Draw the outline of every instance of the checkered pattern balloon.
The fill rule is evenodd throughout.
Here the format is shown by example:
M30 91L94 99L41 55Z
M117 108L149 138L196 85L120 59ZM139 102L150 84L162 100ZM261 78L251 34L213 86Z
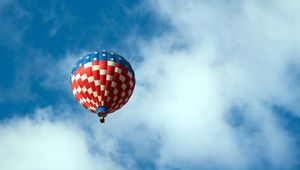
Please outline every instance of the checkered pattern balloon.
M81 58L75 65L72 71L71 78L71 87L74 95L77 100L82 106L91 111L96 113L100 112L99 109L105 108L105 113L111 113L121 108L125 104L126 104L133 92L135 85L135 76L132 67L128 61L122 56L114 52L104 50L100 52L94 52L87 55Z

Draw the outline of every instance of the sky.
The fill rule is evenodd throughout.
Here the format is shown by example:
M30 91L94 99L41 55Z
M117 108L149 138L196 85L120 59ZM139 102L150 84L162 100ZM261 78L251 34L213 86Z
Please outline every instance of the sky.
M300 84L300 2L296 0L268 0L264 1L254 0L235 1L227 0L212 1L192 0L126 0L57 1L53 0L37 1L0 0L0 161L0 169L19 170L27 169L36 170L42 169L47 170L100 170L176 169L230 169L243 170L254 169L295 170L300 169ZM89 52L104 49L116 51L126 57L134 67L136 78L136 87L130 100L123 108L108 116L105 124L99 124L98 116L82 108L73 96L69 81L72 68L78 59Z

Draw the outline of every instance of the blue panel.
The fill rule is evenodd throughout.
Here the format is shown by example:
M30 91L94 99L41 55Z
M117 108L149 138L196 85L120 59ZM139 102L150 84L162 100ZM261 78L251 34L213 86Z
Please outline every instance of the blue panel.
M84 57L82 65L83 64L84 65L85 64L92 61L92 58L97 54L91 53L93 54L89 54Z
M133 77L134 78L135 78L135 74L131 65L124 57L115 52L106 50L102 50L101 52L94 52L90 53L83 57L78 61L76 63L72 71L72 76L76 70L81 66L82 66L87 63L92 61L107 60L113 61L117 63L122 65L128 69L128 71L132 73Z
M97 108L96 111L97 113L101 113L101 112L106 114L108 112L108 108L105 106L101 106Z
M99 60L107 60L108 56L108 51L107 50L103 50L102 49L101 54L99 58Z

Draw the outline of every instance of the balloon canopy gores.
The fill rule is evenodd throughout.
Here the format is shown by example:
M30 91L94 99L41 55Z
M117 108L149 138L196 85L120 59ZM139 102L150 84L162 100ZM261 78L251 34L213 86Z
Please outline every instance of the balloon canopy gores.
M96 113L99 115L101 123L104 122L104 118L107 114L112 113L117 110L121 108L128 101L132 94L135 86L135 75L131 65L124 57L112 51L103 50L100 52L93 52L86 55L76 62L71 74L71 85L72 91L77 101L84 107L92 112Z

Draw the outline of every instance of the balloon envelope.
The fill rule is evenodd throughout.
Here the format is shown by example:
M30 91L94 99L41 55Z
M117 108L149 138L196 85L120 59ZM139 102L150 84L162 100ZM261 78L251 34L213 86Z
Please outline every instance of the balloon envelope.
M71 87L74 95L77 101L84 107L92 112L96 113L100 113L106 116L106 114L111 113L121 108L128 101L132 94L135 86L135 75L131 65L124 57L112 51L102 50L104 51L90 53L78 60L75 65L72 71L71 76Z

